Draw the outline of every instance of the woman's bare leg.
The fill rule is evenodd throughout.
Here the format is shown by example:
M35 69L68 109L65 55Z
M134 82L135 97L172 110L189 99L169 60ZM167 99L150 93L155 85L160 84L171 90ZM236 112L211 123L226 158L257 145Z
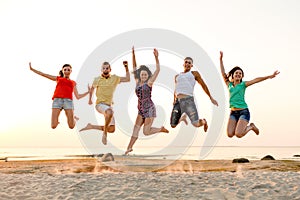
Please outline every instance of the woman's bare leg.
M134 144L135 144L136 140L137 142L138 137L136 137L132 136L128 145L127 149L125 153L125 155L127 155L131 152L134 150L132 149Z
M252 128L252 130L257 134L255 135L259 135L259 130L255 125L254 123L250 123L250 125Z
M152 125L154 120L153 116L152 118L145 118L144 127L143 129L144 135L150 135L160 132L170 133L169 132L166 128L162 126L161 128L152 127Z
M72 129L74 128L76 123L74 117L74 110L72 109L68 109L64 111L66 112L65 113L66 115L69 128Z
M249 122L245 120L241 119L239 119L237 123L236 130L235 129L235 134L238 138L242 138L243 137L251 130L253 130L253 126L248 125Z
M144 122L143 118L139 115L138 115L136 119L135 125L134 126L132 135L126 151L125 154L126 156L129 152L133 151L133 146L138 138L138 136L140 129Z
M51 124L51 128L54 129L56 128L59 123L58 119L61 111L61 109L55 108L53 108L52 111Z
M235 130L236 132L235 128L236 130L237 121L232 119L230 119L228 120L227 129L227 133L228 137L233 138L231 137L235 136Z

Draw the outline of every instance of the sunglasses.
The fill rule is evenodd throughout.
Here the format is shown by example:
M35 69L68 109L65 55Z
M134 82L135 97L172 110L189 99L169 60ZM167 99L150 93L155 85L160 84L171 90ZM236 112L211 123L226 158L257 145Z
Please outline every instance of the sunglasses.
M71 71L71 69L63 69L63 71Z
M192 62L190 61L185 61L186 64L192 64Z

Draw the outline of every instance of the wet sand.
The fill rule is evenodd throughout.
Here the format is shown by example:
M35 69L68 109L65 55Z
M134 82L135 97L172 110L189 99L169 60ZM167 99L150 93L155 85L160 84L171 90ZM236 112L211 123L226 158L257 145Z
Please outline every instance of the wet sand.
M111 172L192 172L226 172L249 171L287 171L300 172L300 161L286 160L252 160L248 163L233 163L232 160L175 160L153 159L147 159L125 156L115 156L114 161L102 162L101 159L91 157L81 158L59 159L49 160L7 161L9 162L0 161L0 173L18 174L29 173L45 173L54 174L61 173L59 174L68 173L99 173L108 171Z

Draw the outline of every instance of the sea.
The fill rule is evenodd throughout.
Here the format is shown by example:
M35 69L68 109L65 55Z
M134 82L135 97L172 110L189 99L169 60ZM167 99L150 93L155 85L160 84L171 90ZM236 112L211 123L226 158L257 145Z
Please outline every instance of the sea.
M246 158L250 160L259 160L269 154L277 160L296 160L300 161L300 146L223 146L193 146L188 148L184 147L176 147L169 147L163 151L160 150L164 147L136 147L133 152L130 153L129 156L138 157L148 159L167 159L176 160L180 159L185 160L229 160L237 158ZM93 149L81 147L4 147L0 147L0 159L12 160L38 160L61 159L71 159L83 157L95 157L107 153L112 153L113 155L124 156L125 147L120 148L112 147L95 148Z

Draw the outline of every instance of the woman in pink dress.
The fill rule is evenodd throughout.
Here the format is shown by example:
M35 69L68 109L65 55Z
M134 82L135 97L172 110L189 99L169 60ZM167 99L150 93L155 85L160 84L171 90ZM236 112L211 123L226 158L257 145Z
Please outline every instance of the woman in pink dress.
M139 132L143 124L143 132L145 136L150 135L161 132L167 133L169 132L166 128L162 126L161 128L152 127L153 122L156 115L156 109L154 104L151 98L152 87L158 75L160 70L160 66L158 57L158 53L157 49L154 49L154 54L156 62L156 69L153 75L147 66L141 65L137 70L136 65L135 52L133 46L132 51L133 67L135 80L136 82L136 87L135 91L138 98L138 113L134 127L132 135L125 154L126 155L133 150L132 148L138 138Z

